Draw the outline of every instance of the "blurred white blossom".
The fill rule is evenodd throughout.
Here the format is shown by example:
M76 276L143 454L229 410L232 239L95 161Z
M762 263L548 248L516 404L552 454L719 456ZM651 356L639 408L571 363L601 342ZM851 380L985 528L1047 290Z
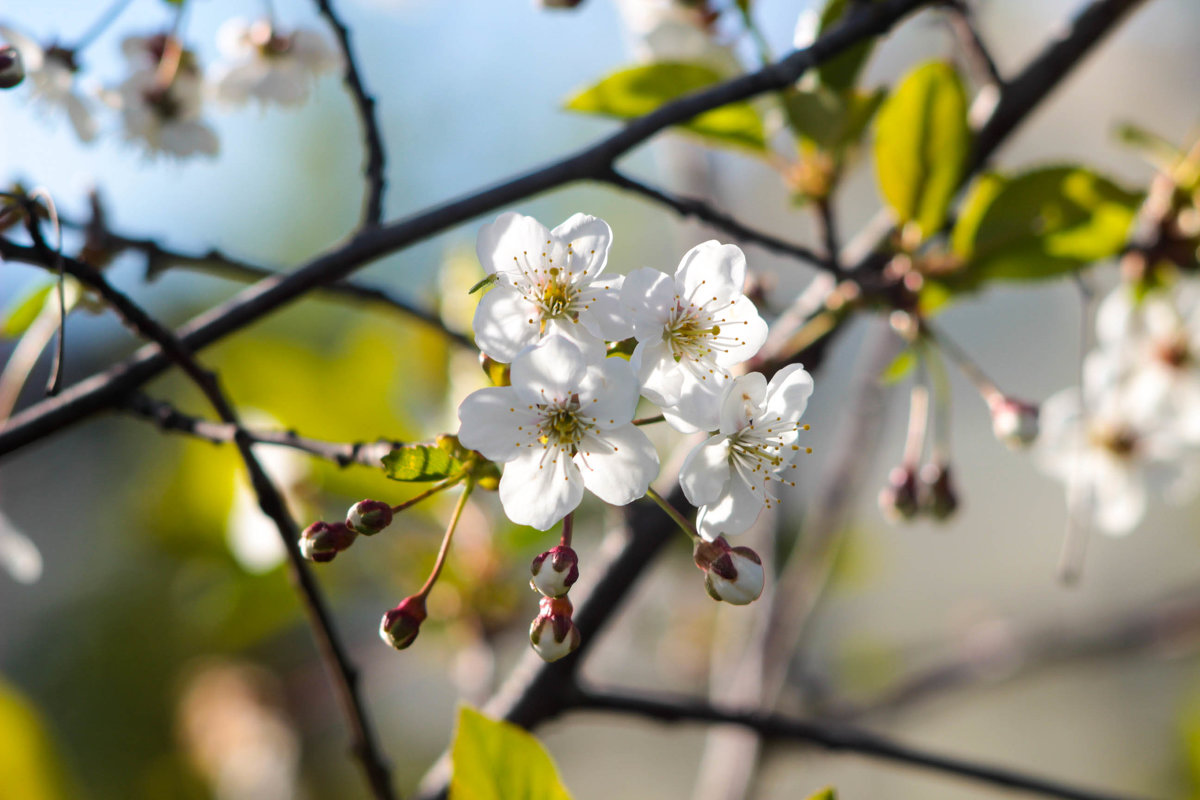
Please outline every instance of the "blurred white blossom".
M9 27L0 26L0 35L18 50L24 63L27 81L32 87L32 96L35 102L49 109L65 111L78 137L85 142L93 141L97 132L97 125L90 109L90 102L80 88L77 78L77 66L74 53L69 50L52 46L44 48L25 35Z
M11 522L4 514L0 511L0 566L18 583L31 584L40 579L43 569L42 557L36 545Z
M316 78L341 67L342 59L321 34L303 28L284 33L264 19L251 22L241 18L234 18L225 22L218 31L218 47L227 62L218 68L213 80L218 100L231 105L244 105L254 98L262 104L274 103L284 106L303 104L308 98Z

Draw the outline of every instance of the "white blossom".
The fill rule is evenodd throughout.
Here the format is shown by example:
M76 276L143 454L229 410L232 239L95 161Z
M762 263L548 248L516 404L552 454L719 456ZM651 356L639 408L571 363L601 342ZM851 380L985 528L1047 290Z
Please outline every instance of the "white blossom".
M27 81L32 85L32 96L34 101L49 109L65 111L78 137L85 142L93 141L97 132L97 126L85 94L80 89L77 79L78 66L73 51L53 46L44 48L27 36L9 27L0 26L0 35L18 50L24 63Z
M767 326L750 300L742 292L746 271L746 260L740 248L710 240L691 249L682 259L673 278L657 270L645 268L629 273L623 284L620 298L633 325L633 335L639 340L630 360L640 382L642 394L661 407L668 422L677 429L688 433L715 427L716 422L697 425L688 421L714 416L722 388L731 376L728 368L745 361L757 353L767 337Z
M159 73L159 63L164 53L166 37L160 35L151 37L129 37L121 46L134 70L117 88L104 94L107 103L121 112L126 139L141 142L151 154L166 154L183 157L199 154L215 156L220 148L215 132L202 120L204 93L203 78L191 54L185 50L173 75L166 76L167 84Z
M795 442L801 427L798 423L813 389L812 377L799 365L790 365L776 373L769 383L759 372L735 378L726 384L720 403L718 432L697 446L688 455L680 472L680 484L688 500L700 509L696 527L703 538L712 542L720 533L735 534L748 530L764 508L773 506L777 501L771 483L795 483L786 475L796 466L791 462L801 449Z
M658 471L658 456L646 435L631 423L638 396L637 384L627 362L619 358L587 359L575 344L557 335L518 355L511 365L511 386L480 389L466 398L459 408L461 444L505 465L498 492L506 514L512 521L546 530L579 505L585 487L606 502L622 506L642 496Z
M1152 425L1121 381L1110 354L1095 352L1085 360L1084 390L1072 388L1054 395L1042 405L1036 455L1042 470L1067 484L1068 514L1111 535L1123 535L1134 529L1144 516L1149 496L1158 494L1175 503L1186 499L1195 489L1196 463L1170 427Z
M742 72L742 68L731 47L717 42L712 25L715 15L702 4L688 4L675 0L620 0L618 6L627 29L632 36L634 53L639 60L650 62L674 62L703 63L722 75L729 76Z
M23 584L32 584L39 580L43 571L43 560L40 552L32 540L18 529L4 514L0 511L0 566L16 581Z
M632 328L622 317L619 301L621 277L601 280L613 234L607 223L595 217L577 213L552 231L531 217L509 212L479 230L476 252L485 271L496 278L494 286L483 296L476 310L473 323L476 343L485 354L500 362L511 363L521 350L550 336L560 336L574 343L590 360L604 356L606 341L628 338Z
M233 18L225 22L218 31L218 46L227 63L219 68L214 79L217 98L224 103L241 106L256 98L261 104L275 103L284 106L300 105L306 101L316 78L341 66L341 57L319 33L304 28L282 33L266 19L250 22L242 18Z

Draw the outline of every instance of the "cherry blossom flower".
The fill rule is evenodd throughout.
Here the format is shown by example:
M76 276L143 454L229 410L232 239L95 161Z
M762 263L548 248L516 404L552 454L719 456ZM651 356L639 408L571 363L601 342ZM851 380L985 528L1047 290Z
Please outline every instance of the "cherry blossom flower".
M143 143L151 154L168 154L183 157L198 154L215 156L219 148L216 134L202 119L204 91L203 78L192 54L186 50L181 54L177 68L165 78L160 73L159 65L166 51L168 39L164 34L150 37L130 37L123 42L123 50L134 69L127 79L114 90L106 93L105 100L122 114L126 139Z
M1190 444L1200 444L1200 282L1182 279L1169 289L1154 289L1138 302L1129 286L1119 285L1100 305L1097 315L1097 337L1100 344L1099 358L1109 359L1108 368L1121 383L1126 394L1129 412L1137 423L1151 427L1168 426Z
M512 521L546 530L579 505L585 487L606 502L622 506L642 496L658 471L658 456L646 435L631 423L638 396L637 384L627 361L619 358L587 359L577 345L558 335L518 355L512 364L511 386L480 389L467 397L459 408L461 444L505 465L498 492L506 514Z
M778 503L770 483L795 483L784 476L794 467L792 460L801 449L795 442L801 427L798 423L813 389L813 378L799 365L790 365L776 373L769 383L760 372L741 376L726 383L720 403L718 432L694 448L686 458L680 472L680 484L688 501L700 508L696 528L705 540L714 541L718 535L740 533L749 529L764 508Z
M1135 528L1144 515L1150 495L1160 495L1172 502L1183 502L1195 490L1196 462L1169 425L1150 425L1150 418L1140 412L1132 394L1123 386L1108 354L1096 351L1085 360L1084 389L1068 389L1053 396L1041 406L1041 429L1035 454L1042 470L1067 484L1068 514L1111 535L1124 535Z
M742 68L731 47L718 43L713 33L717 12L707 7L708 3L685 3L678 0L620 0L618 6L627 29L633 37L634 53L639 60L650 62L678 62L703 63L722 75L733 75L741 72Z
M77 80L78 66L74 52L64 48L53 46L43 47L25 35L9 27L0 26L0 36L17 48L23 61L27 80L32 86L32 98L38 103L49 109L65 111L78 137L85 142L93 141L97 132L97 126L84 93L80 91Z
M684 256L673 278L657 270L645 268L633 271L624 280L620 298L633 325L633 333L639 342L630 358L645 397L662 407L667 421L678 430L689 432L716 427L715 419L698 427L686 420L714 416L723 385L732 377L727 369L754 356L767 338L767 326L750 300L742 292L746 271L746 259L738 247L709 241L696 246Z
M310 30L297 29L289 33L281 32L266 19L250 22L240 17L225 21L218 32L218 46L223 56L229 61L214 78L217 98L227 104L241 106L256 98L261 104L275 103L284 106L300 105L308 99L312 85L318 76L341 67L341 57L319 33Z
M481 298L473 322L477 346L487 355L500 362L511 363L522 349L555 334L573 342L590 360L602 357L605 351L604 340L620 340L630 336L630 326L622 317L619 301L621 276L601 281L599 277L605 267L612 234L607 222L579 212L551 231L531 217L509 212L481 228L477 242L477 255L487 274L495 276L495 285Z

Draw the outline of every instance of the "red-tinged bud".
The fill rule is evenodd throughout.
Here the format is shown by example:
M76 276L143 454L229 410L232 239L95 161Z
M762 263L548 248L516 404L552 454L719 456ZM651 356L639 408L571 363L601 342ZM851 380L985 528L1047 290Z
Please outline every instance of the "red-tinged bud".
M889 475L888 484L880 492L878 500L882 512L889 521L894 522L911 520L920 510L918 487L916 472L912 467L895 467Z
M8 89L13 88L22 83L26 75L22 59L18 50L10 45L0 46L0 89Z
M382 640L396 649L401 650L410 646L416 640L421 625L427 616L425 595L413 595L404 599L394 608L385 613L382 618L380 628L380 636Z
M951 477L949 465L930 463L922 467L920 476L925 489L923 497L923 509L937 520L942 521L953 515L959 507L959 498Z
M300 537L299 544L302 555L308 560L320 563L332 561L338 552L345 550L351 546L358 534L344 523L329 523L318 521L306 528Z
M1028 446L1037 438L1039 431L1039 408L1035 405L999 395L989 401L992 418L993 432L997 439L1013 449L1018 449Z
M531 567L532 577L530 583L531 588L549 598L564 597L579 577L577 553L570 546L559 545L539 555L533 561Z
M718 537L713 542L697 541L693 555L696 565L705 572L705 587L708 594L716 600L738 605L746 605L757 599L762 593L765 582L765 573L761 559L756 552L746 546L730 547L724 537Z
M347 513L346 525L357 533L370 536L380 532L391 524L393 517L393 512L390 505L382 501L368 499L360 501L351 506Z
M572 603L565 597L543 597L539 604L539 614L532 622L530 628L530 639L534 650L544 661L553 662L566 656L579 647L581 636L571 617L573 610Z

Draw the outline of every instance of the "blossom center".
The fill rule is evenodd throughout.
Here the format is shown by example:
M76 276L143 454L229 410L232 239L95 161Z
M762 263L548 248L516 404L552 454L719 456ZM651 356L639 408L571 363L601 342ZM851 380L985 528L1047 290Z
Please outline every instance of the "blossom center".
M1154 343L1153 356L1169 367L1178 369L1188 366L1192 361L1192 356L1188 342L1183 335L1175 335L1168 339Z
M564 449L573 457L578 451L578 445L592 426L591 421L581 414L581 403L578 394L573 394L567 400L538 405L539 416L538 433L538 440L548 448L552 446Z
M1111 426L1094 429L1090 437L1093 445L1121 459L1127 459L1133 456L1137 450L1138 440L1136 433L1127 427L1121 426Z

